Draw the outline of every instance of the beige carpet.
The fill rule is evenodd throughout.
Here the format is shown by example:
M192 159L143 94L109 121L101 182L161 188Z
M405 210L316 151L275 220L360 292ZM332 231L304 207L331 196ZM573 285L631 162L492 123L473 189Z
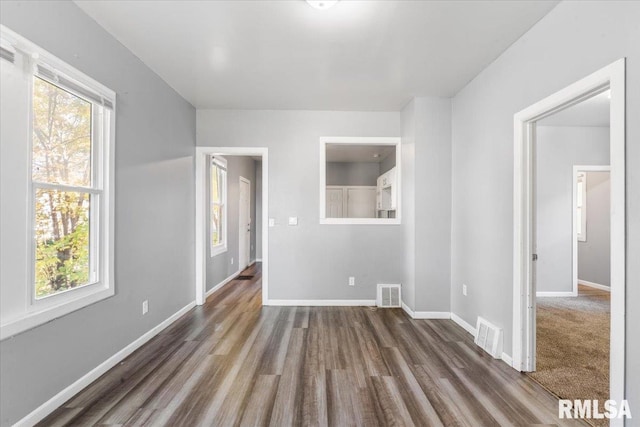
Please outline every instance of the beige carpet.
M560 398L567 399L599 399L601 407L609 395L609 363L610 293L581 285L579 285L579 297L555 298L537 298L537 371L529 374L535 380ZM592 424L599 426L609 425L607 421L589 420Z

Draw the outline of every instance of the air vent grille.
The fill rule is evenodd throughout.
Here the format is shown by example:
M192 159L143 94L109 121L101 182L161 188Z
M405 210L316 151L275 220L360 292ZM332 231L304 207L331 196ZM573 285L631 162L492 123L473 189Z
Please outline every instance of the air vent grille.
M474 342L493 357L496 358L501 358L503 341L502 333L502 329L494 325L482 317L478 317L476 330L476 334Z
M392 307L396 308L401 307L402 303L401 294L401 284L378 284L377 305L379 307L391 308Z

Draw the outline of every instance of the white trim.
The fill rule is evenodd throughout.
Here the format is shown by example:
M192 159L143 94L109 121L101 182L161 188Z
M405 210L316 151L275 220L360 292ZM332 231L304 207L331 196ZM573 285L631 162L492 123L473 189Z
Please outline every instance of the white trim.
M250 267L256 263L257 262L254 258L254 260L251 260L249 263L248 267Z
M432 319L451 319L451 312L439 312L419 311L415 311L410 308L405 302L402 302L402 309L413 319L419 320Z
M205 235L207 216L205 208L206 204L206 160L208 155L216 154L221 155L252 156L262 156L262 245L263 255L262 278L262 297L263 305L267 305L268 300L269 258L268 193L268 148L260 147L213 147L197 146L195 150L195 163L196 167L195 182L196 199L195 238L195 288L196 304L203 305L206 300L206 248L204 239Z
M205 300L212 294L214 293L231 281L241 273L241 270L238 270L231 275L224 279L219 283L207 291L206 290L205 296Z
M355 306L376 306L376 300L338 300L288 300L266 300L262 305L275 306Z
M578 295L572 291L537 291L536 293L536 297L574 297Z
M513 367L513 361L512 357L507 354L503 352L501 356L501 360L503 360L508 366Z
M610 400L623 401L625 394L625 269L626 264L625 203L625 59L623 58L538 102L514 115L514 153L513 280L513 367L521 372L535 370L535 307L532 256L535 251L532 226L533 180L533 134L536 121L582 101L609 88L611 92L610 112L611 214L611 306L610 371ZM623 420L612 420L611 425L622 425Z
M572 202L573 206L572 223L572 287L574 296L578 296L578 235L577 212L577 177L580 172L610 172L612 168L608 165L573 165ZM583 186L583 190L585 194L583 204L588 209L586 201L586 192L587 180L585 176ZM583 221L586 219L587 210L583 209L582 215ZM586 224L585 226L585 235L586 233Z
M459 316L454 313L451 313L451 320L452 320L457 324L467 331L469 333L475 337L476 333L476 328L474 327Z
M88 386L102 375L115 366L162 331L173 323L190 310L196 306L195 302L191 302L162 322L119 351L57 394L16 423L14 427L32 426L36 424L61 406L68 400Z
M320 137L319 150L319 194L320 198L319 211L319 223L322 225L397 225L401 224L401 187L402 183L401 164L401 138L397 137ZM395 145L396 149L396 178L395 182L397 186L396 194L397 200L396 218L326 218L326 146L328 143L335 144L352 144L375 145Z
M256 258L254 262L262 262L262 258Z
M609 292L611 292L611 288L608 286L600 284L593 282L583 280L578 278L577 280L579 284L589 287Z

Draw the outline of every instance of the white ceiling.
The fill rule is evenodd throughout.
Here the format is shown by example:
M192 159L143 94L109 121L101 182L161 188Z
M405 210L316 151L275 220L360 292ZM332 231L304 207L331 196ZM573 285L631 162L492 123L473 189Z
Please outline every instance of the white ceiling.
M610 126L610 91L607 91L548 117L538 122L539 126L597 126L606 127Z
M329 10L316 10L302 0L280 1L148 1L76 0L77 4L197 108L359 110L397 111L414 96L452 96L556 5L558 1L341 1Z
M375 145L357 144L353 145L341 144L327 144L326 149L326 162L354 162L377 163L381 162L393 152L397 148L393 145Z

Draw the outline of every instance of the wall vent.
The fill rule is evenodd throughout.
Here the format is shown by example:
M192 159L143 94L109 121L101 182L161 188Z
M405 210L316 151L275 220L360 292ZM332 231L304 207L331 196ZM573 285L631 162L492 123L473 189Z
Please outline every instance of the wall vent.
M501 358L502 352L503 342L502 329L494 325L482 317L477 318L476 334L474 342L493 357L496 358Z
M397 308L401 307L402 303L401 294L401 284L378 284L377 293L377 307L391 308L392 307Z

